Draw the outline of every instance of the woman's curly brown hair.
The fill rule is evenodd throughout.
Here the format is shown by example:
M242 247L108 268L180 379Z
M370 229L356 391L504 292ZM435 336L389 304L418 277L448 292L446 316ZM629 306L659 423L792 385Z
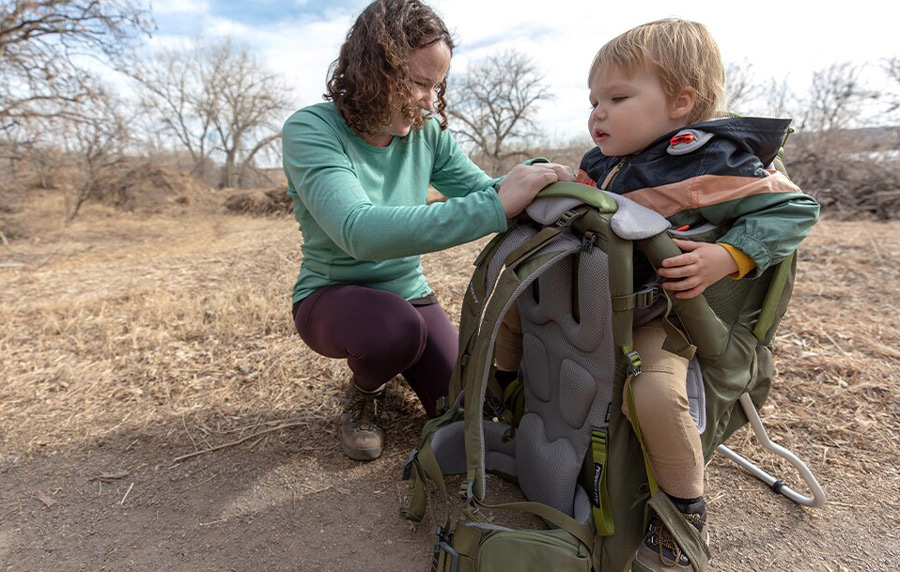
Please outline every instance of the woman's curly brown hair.
M390 123L393 111L398 108L413 124L414 128L422 128L426 117L414 100L410 89L409 58L413 51L443 41L451 51L455 47L450 34L440 17L429 7L417 0L376 0L367 6L350 29L338 57L330 66L325 100L333 100L349 125L362 135L371 135ZM435 89L435 113L441 118L441 130L447 127L445 92L446 78Z

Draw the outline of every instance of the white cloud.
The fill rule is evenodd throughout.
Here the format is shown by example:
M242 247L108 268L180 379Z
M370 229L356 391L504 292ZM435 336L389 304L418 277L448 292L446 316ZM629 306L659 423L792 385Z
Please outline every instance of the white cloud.
M154 0L152 4L153 13L158 15L181 14L195 14L208 13L210 9L208 0Z
M853 10L824 10L820 3L761 0L753 4L700 0L681 2L652 0L616 5L580 0L556 0L551 3L520 0L431 0L430 4L439 12L459 42L450 73L462 73L471 62L503 49L516 49L530 56L542 71L555 99L540 110L540 121L547 134L561 138L583 135L587 108L586 74L595 51L609 39L631 27L654 19L675 16L704 22L718 40L725 62L749 61L760 78L788 79L804 90L813 71L839 61L873 62L898 53L892 18L880 17L873 0L857 0ZM216 37L229 36L252 47L272 70L283 74L294 89L296 108L322 100L328 66L335 58L353 18L369 3L365 0L330 3L323 13L318 2L295 0L285 3L283 20L266 24L229 20L214 14L208 1L162 0L154 3L156 14L193 14L194 36ZM184 38L161 35L154 37L153 45L184 45ZM254 0L269 5L274 0ZM319 10L308 10L314 4Z

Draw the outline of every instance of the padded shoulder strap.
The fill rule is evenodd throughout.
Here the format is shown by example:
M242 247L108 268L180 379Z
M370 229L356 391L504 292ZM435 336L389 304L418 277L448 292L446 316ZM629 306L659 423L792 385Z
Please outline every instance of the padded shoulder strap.
M774 321L778 306L781 304L785 289L791 274L795 269L795 265L796 251L780 262L770 283L769 288L763 303L757 323L754 329L754 334L760 342L764 341Z
M697 348L698 353L703 356L713 358L720 355L724 350L729 338L728 328L710 307L703 295L687 299L668 296L679 318L690 336L692 342ZM666 233L660 233L650 238L636 241L635 245L638 250L642 251L655 268L659 268L664 259L681 254L680 250Z

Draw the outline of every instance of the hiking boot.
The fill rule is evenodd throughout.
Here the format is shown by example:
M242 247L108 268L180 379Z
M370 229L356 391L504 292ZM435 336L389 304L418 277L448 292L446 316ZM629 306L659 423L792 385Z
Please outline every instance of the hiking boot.
M382 455L384 440L384 433L379 424L381 405L380 401L384 393L384 387L373 393L364 392L354 385L346 399L346 407L342 416L341 439L344 453L352 460L367 461L376 459Z
M674 537L655 512L652 512L647 532L634 558L634 570L656 572L689 571L693 570L692 564L676 541ZM708 536L706 528L706 501L702 498L689 504L684 504L673 501L676 507L688 522L697 529L704 543L708 543Z

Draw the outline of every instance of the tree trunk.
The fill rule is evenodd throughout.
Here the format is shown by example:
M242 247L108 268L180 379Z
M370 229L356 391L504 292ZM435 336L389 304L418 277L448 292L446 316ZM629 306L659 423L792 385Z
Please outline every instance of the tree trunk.
M226 153L225 162L222 169L222 179L221 188L232 188L237 186L236 173L236 150L230 150Z

